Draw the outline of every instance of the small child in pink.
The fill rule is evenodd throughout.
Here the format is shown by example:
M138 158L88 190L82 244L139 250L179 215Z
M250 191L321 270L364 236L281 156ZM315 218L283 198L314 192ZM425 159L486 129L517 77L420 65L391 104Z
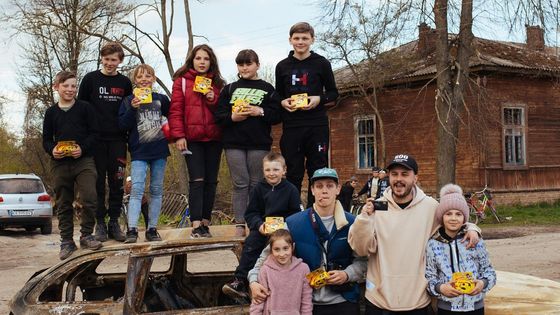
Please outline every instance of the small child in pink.
M271 253L265 261L259 273L259 281L270 293L264 303L258 304L252 303L250 309L250 315L288 314L299 315L308 315L312 314L313 307L312 300L312 290L305 276L310 272L308 265L304 263L301 258L293 257L295 245L289 230L280 229L272 233L269 239L269 244L271 249Z

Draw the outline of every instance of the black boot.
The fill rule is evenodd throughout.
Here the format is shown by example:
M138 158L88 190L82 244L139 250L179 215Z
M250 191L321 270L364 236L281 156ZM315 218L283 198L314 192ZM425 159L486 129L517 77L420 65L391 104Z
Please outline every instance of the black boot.
M120 242L124 242L126 239L126 235L122 232L119 224L118 221L114 220L110 220L108 226L108 237L115 240Z
M101 242L103 242L107 241L108 238L107 233L107 227L104 221L99 219L95 227L95 233L94 235L95 239Z

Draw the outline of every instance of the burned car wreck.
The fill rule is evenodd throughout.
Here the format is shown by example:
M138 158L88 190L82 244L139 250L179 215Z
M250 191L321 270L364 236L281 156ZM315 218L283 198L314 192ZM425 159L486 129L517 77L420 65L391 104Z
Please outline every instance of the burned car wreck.
M97 251L77 251L72 256L50 268L36 273L10 301L11 315L25 314L168 314L249 314L249 301L232 300L221 292L222 285L230 281L238 264L244 239L235 237L234 226L213 227L214 238L189 240L190 229L161 230L163 242L125 244L108 241L106 246ZM497 284L485 298L485 313L489 315L511 315L560 314L560 282L515 273L497 271Z
M190 240L185 228L161 233L165 240L161 242L129 244L114 243L96 251L78 251L69 258L46 270L36 273L14 297L10 303L11 314L155 314L249 314L249 301L239 301L231 299L221 293L222 285L231 280L241 254L243 238L220 236L209 239Z

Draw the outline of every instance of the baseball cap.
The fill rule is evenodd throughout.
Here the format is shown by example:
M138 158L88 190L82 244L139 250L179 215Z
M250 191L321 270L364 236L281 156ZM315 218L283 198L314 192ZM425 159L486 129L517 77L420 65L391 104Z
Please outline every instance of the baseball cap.
M337 171L331 168L322 168L317 170L316 170L310 180L312 184L313 183L317 180L322 179L333 179L337 184L338 182L338 176Z
M406 154L397 154L386 168L390 170L396 166L401 166L413 171L416 175L418 172L418 167L417 163L413 157Z

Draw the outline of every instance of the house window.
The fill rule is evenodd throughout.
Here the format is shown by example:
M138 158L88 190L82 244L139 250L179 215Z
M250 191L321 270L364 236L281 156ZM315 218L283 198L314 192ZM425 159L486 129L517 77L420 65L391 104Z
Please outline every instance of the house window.
M375 116L368 116L366 117L361 117L356 120L356 142L357 146L356 148L358 160L357 161L357 169L369 169L375 165L376 158L375 143Z
M525 107L503 107L503 120L504 166L512 166L514 167L526 165L526 128Z

